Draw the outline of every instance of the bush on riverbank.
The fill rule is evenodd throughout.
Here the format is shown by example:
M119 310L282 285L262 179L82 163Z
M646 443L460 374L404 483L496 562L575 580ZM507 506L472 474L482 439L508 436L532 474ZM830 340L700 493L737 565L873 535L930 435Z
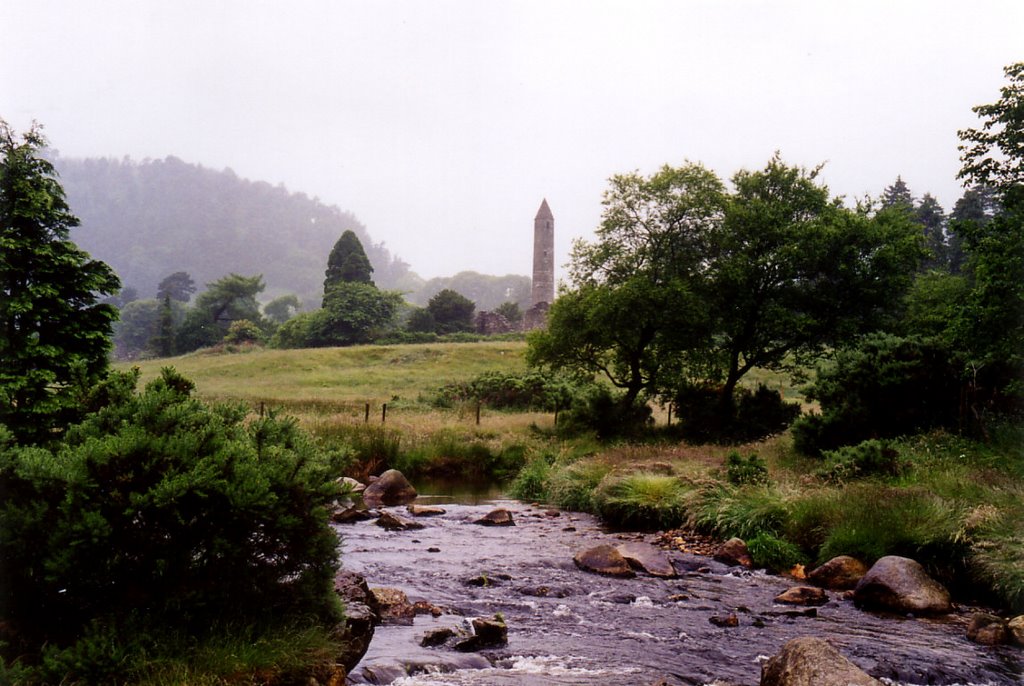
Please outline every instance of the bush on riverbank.
M327 459L290 420L271 415L248 419L245 409L232 405L207 406L191 397L192 383L169 369L137 393L134 374L113 375L85 404L105 405L68 431L60 442L48 447L21 447L0 435L0 614L4 621L0 650L7 661L17 657L24 682L135 683L150 663L182 659L190 646L261 641L301 628L323 643L342 612L332 584L337 565L337 538L327 519L327 506L338 494Z

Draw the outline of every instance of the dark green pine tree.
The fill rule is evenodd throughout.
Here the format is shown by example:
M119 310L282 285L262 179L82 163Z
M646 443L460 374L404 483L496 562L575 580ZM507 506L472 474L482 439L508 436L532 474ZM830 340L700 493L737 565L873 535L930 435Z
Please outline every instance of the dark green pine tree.
M69 240L70 229L79 223L69 208L52 164L41 155L47 143L36 126L19 137L0 119L0 422L24 442L40 442L76 418L75 391L93 384L106 374L113 322L117 316L116 307L98 302L100 297L118 292L120 282L108 265L93 259Z
M905 208L909 212L913 212L914 208L914 199L907 185L898 175L896 181L884 190L880 200L881 204L884 208L899 207Z
M963 233L971 226L984 227L998 211L998 202L992 189L988 187L975 185L966 189L963 195L955 204L950 216L948 245L947 249L949 268L950 272L956 274L960 273L966 259L963 246Z
M340 283L358 283L373 284L371 276L373 269L368 259L361 243L353 231L347 229L335 244L329 256L327 268L325 273L324 288L325 295Z
M925 239L925 247L928 253L922 264L923 270L940 269L944 270L948 268L948 260L945 228L946 220L944 210L935 198L926 192L915 210L915 219L922 225Z

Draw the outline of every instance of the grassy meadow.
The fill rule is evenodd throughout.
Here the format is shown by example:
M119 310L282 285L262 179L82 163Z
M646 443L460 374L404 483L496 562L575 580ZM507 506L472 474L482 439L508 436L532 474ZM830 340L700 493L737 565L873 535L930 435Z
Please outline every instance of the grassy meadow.
M871 561L893 553L918 559L960 598L1024 610L1024 430L1012 424L995 427L989 442L981 443L942 433L910 437L813 459L796 454L788 434L741 446L687 445L658 430L643 442L603 444L591 436L559 437L551 413L497 411L484 407L477 425L475 405L442 409L431 401L440 386L488 371L513 372L526 370L524 342L478 342L293 350L251 350L232 353L207 351L171 359L137 363L145 382L170 365L196 383L199 397L276 408L294 416L327 446L343 455L338 470L359 478L392 466L416 476L453 475L471 479L500 479L515 497L598 514L613 527L660 530L682 528L722 539L737 535L747 540L757 564L780 572L799 564L809 568L841 553ZM789 400L801 399L798 389L783 376L759 371L744 381L776 388ZM655 407L655 424L665 426L666 410ZM381 406L388 403L387 422L381 422ZM365 422L365 403L371 403L370 420Z

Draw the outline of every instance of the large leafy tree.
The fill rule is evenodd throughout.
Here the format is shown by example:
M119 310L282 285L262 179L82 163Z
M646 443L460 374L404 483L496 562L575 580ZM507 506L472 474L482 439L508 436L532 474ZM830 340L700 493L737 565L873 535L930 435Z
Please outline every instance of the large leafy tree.
M92 259L69 240L70 229L78 224L68 205L51 163L44 158L45 140L37 126L19 136L0 119L0 422L7 425L22 440L40 440L67 422L76 413L71 391L76 384L89 385L106 373L112 325L117 315L114 306L98 303L99 296L116 293L120 283L108 265Z
M953 327L959 348L966 353L967 371L972 378L987 378L987 386L1019 399L1024 394L1024 222L1024 61L1004 68L1008 83L1001 90L1001 98L995 103L977 106L972 109L982 120L981 127L959 131L962 167L959 175L966 183L991 188L1001 207L988 222L960 222L957 228L962 237L966 256L965 270L971 289ZM991 403L999 400L991 391L985 394ZM976 392L980 385L971 383Z
M368 259L361 243L355 233L347 229L339 238L330 252L324 283L324 291L325 297L333 288L343 283L355 283L372 284L372 276L373 268Z
M722 382L722 409L730 411L733 393L739 380L753 368L781 369L883 323L890 307L904 292L921 257L921 232L905 208L898 202L873 214L844 208L817 179L817 171L787 165L776 155L762 171L742 171L733 176L734 188L724 219L710 240L707 303L716 318L712 350Z
M547 329L531 334L529 359L532 363L605 376L613 385L623 390L622 405L627 408L644 393L651 395L675 383L672 377L680 371L679 357L707 340L707 312L699 298L708 236L724 214L725 188L716 175L698 164L686 164L680 167L665 166L649 178L636 173L613 176L603 199L604 210L594 243L576 242L569 271L575 287L561 295L551 307Z

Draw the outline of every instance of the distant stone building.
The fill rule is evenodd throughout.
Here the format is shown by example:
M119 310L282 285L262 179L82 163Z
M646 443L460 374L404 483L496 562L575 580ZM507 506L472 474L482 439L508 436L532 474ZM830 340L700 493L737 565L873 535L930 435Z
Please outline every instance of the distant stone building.
M554 218L545 198L534 219L534 244L531 307L523 315L523 330L542 328L546 325L548 308L554 299Z

